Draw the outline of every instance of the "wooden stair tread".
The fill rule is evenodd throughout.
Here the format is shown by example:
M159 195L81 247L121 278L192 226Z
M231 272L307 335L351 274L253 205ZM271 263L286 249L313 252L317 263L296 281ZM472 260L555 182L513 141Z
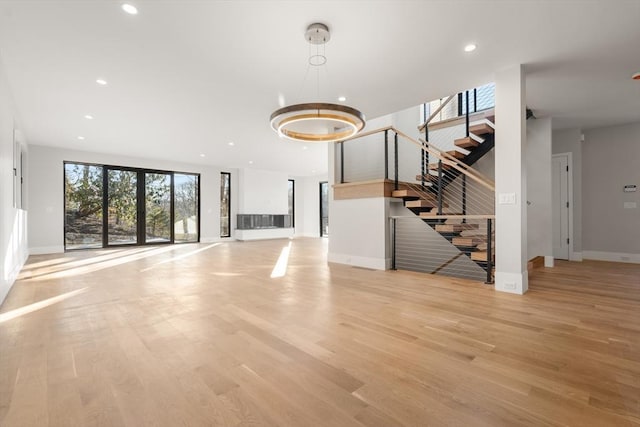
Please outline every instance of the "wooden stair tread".
M487 123L481 123L479 124L473 125L469 127L469 132L474 134L476 135L480 135L493 134L495 131L493 127Z
M424 199L413 200L410 200L405 202L405 207L409 208L430 207L430 208L437 207L437 201L433 199L428 199L430 198Z
M426 195L415 190L411 189L400 189L398 190L394 190L392 193L392 197L401 198L407 198L420 199L426 197Z
M431 170L437 170L439 166L439 163L431 163L428 165L428 169ZM442 163L442 169L444 170L451 169L452 167L451 165L446 163ZM437 179L437 176L436 177Z
M485 261L485 263L488 259L488 255L487 251L476 251L471 253L471 259L474 261ZM492 254L492 258L496 258L494 254Z
M478 245L486 242L486 236L485 238L479 237L472 237L459 236L453 238L452 243L457 246L461 246L470 247Z
M436 225L436 231L441 232L460 232L465 230L478 229L478 224L470 224L465 223L461 224L440 224Z
M460 138L455 140L454 144L459 147L467 149L476 147L480 145L480 143L474 139L470 137L466 137L464 138Z
M464 159L466 156L466 154L456 150L449 150L451 151L447 151L447 154L457 159Z

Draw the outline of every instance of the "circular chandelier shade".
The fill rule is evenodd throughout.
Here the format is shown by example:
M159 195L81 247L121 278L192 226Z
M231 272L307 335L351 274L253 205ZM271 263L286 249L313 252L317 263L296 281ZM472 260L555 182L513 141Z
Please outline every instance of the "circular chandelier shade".
M317 102L310 102L283 107L272 113L270 118L271 126L280 136L296 141L307 142L333 142L347 139L359 133L365 127L365 118L363 113L356 109L345 105ZM318 98L320 98L319 75L319 70L326 62L324 47L331 37L329 27L322 23L313 23L306 28L305 39L313 49L315 45L315 53L310 49L309 65L316 68L318 81Z
M333 142L347 139L355 135L365 127L365 118L363 113L356 109L348 106L329 103L305 103L288 106L275 111L271 116L271 127L280 135L291 140L307 142Z

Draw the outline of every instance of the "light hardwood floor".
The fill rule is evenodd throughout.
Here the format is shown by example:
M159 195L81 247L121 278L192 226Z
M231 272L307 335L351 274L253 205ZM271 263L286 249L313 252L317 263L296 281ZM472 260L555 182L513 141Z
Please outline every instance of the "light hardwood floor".
M640 265L593 262L574 263L558 262L556 268L539 270L531 277L530 292L524 296L501 294L482 284L406 272L377 271L326 264L324 239L293 239L285 277L269 277L287 240L92 251L31 257L0 311L0 424L4 426L228 426L251 425L282 426L520 426L640 426Z

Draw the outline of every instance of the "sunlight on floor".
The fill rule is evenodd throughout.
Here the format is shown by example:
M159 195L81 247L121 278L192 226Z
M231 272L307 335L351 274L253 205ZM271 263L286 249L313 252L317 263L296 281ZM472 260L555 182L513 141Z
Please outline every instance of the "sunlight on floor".
M63 278L75 276L90 273L142 259L175 250L177 248L173 246L166 247L149 249L150 248L138 249L134 249L121 253L105 255L97 257L93 257L69 263L62 265L58 265L60 268L35 272L24 278L31 280L38 281Z
M189 257L209 249L220 245L222 243L215 243L199 249L183 254L174 257L166 260L161 261L151 266L144 269L140 270L140 272L145 272L151 270L160 265L171 262Z
M291 248L291 242L289 242L287 246L283 247L280 255L273 269L270 277L275 278L284 277L286 273L288 264L290 250Z
M81 294L87 291L88 287L83 288L40 301L35 303L0 314L0 323L11 320L16 318L50 306L57 303Z

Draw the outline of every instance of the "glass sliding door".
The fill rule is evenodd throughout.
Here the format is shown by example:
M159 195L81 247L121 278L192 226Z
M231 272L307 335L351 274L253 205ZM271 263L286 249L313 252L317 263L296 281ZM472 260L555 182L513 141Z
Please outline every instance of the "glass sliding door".
M181 242L197 242L199 234L199 175L189 174L174 173L174 203L175 217L173 225L174 229L174 240L176 243Z
M138 240L138 175L136 171L120 169L107 169L107 245L114 245L137 244Z
M64 175L65 250L100 248L112 246L169 243L199 242L200 187L200 175L196 174L115 166L95 165L65 161L63 165Z
M103 167L94 165L74 163L64 163L65 204L65 250L99 248L103 247Z
M329 189L328 182L320 182L320 237L329 237Z
M148 172L144 174L144 200L145 224L144 243L158 243L171 242L171 173L154 173Z

